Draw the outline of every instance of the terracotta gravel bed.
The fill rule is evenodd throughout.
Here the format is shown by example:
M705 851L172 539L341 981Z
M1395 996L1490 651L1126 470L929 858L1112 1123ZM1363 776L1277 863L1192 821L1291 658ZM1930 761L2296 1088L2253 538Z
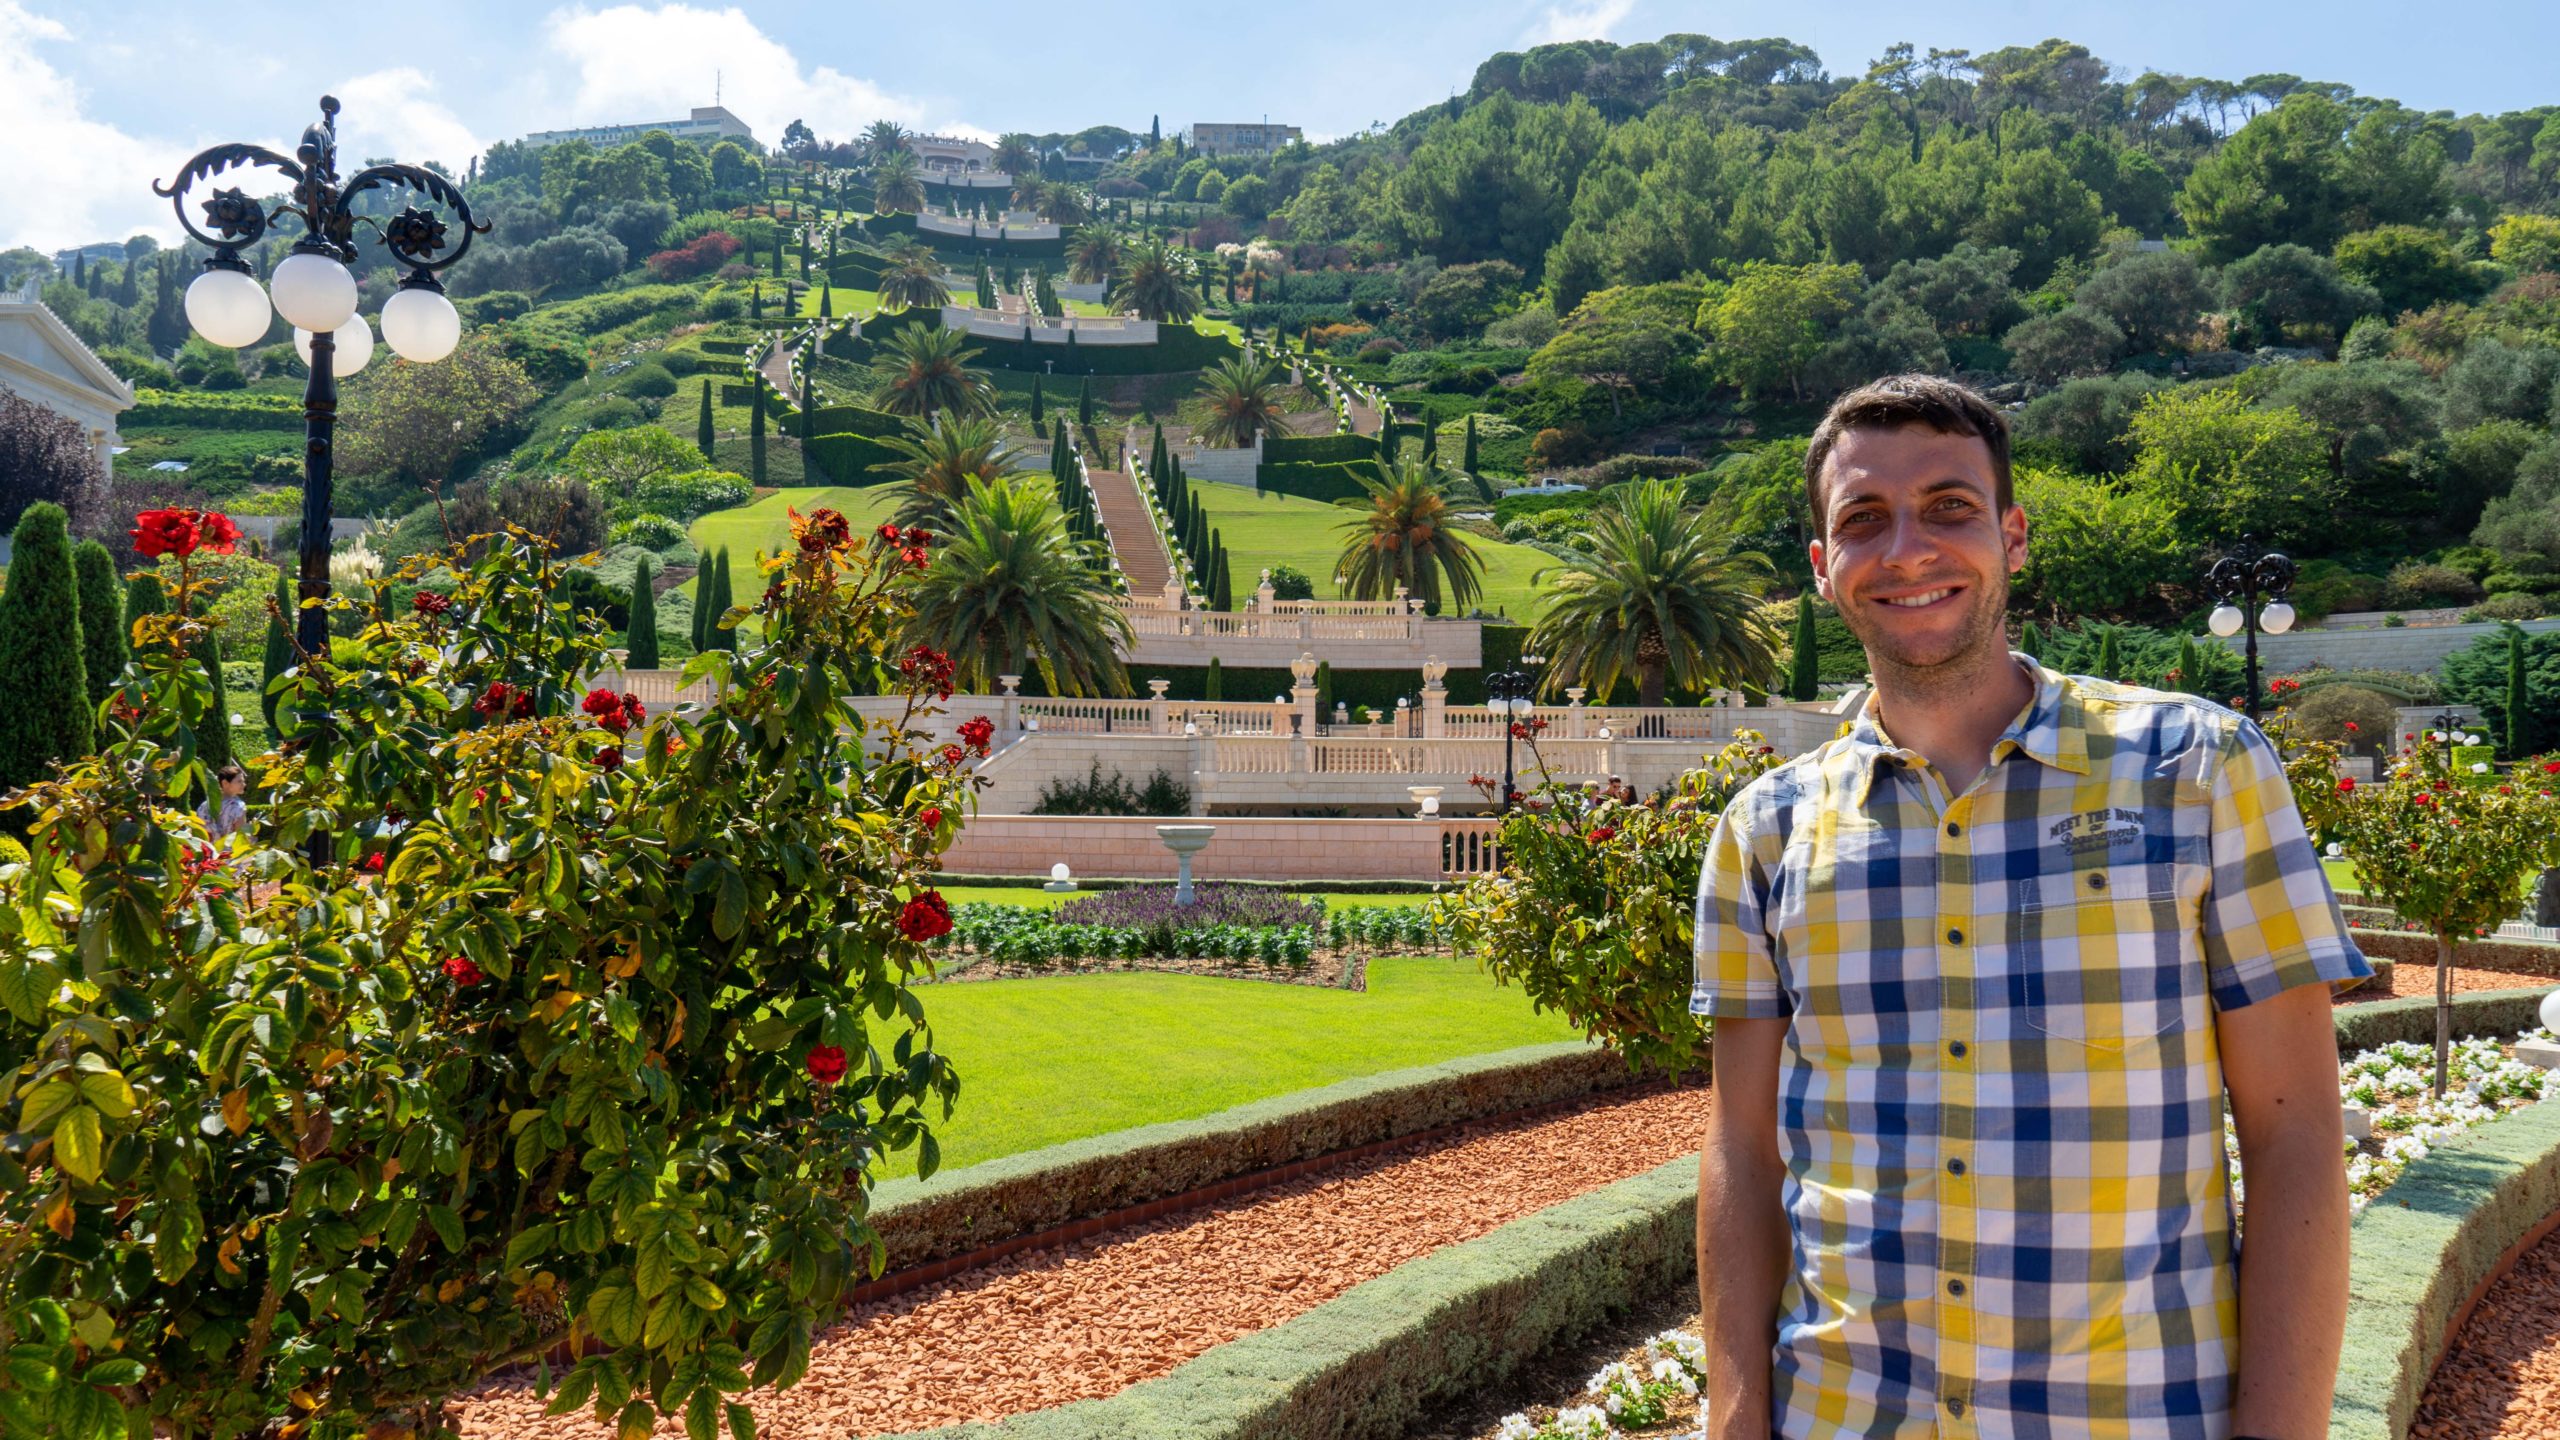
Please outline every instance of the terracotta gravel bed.
M1017 1253L984 1268L856 1309L818 1339L809 1374L791 1390L754 1395L759 1435L777 1440L839 1440L1012 1415L1109 1394L1169 1372L1219 1344L1290 1319L1422 1255L1694 1152L1702 1146L1707 1092L1695 1086L1607 1097L1530 1120L1488 1120L1227 1203L1046 1250ZM527 1377L494 1385L452 1406L448 1422L467 1440L591 1440L610 1432L590 1415L546 1417ZM659 1436L681 1436L680 1424L661 1422Z
M2422 1396L2409 1433L2424 1440L2485 1440L2489 1437L2560 1437L2560 1233L2533 1246L2510 1272L2496 1281L2461 1328Z
M2435 992L2435 967L2403 963L2393 966L2390 991L2369 985L2333 998L2334 1004L2349 1005L2415 997L2432 997ZM2451 973L2451 992L2456 993L2507 990L2553 985L2547 977L2456 966Z

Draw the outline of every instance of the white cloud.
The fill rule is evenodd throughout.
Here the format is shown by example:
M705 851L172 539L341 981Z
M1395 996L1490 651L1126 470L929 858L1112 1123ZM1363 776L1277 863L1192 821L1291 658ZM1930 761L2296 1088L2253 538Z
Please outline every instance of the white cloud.
M487 143L435 96L438 89L433 78L416 68L404 66L370 72L341 82L332 92L341 102L339 168L342 174L351 173L370 157L387 157L413 164L436 160L458 177Z
M0 210L0 249L25 244L48 250L143 232L171 241L179 235L168 202L150 193L151 180L168 178L193 150L183 143L144 139L83 115L81 93L38 48L68 44L76 38L66 25L28 10L14 0L0 0L0 137L0 194L11 198Z
M824 65L809 70L737 8L709 9L677 3L624 4L594 11L581 6L554 11L546 22L549 47L574 70L575 91L564 100L568 113L535 120L534 129L681 118L693 107L712 103L716 72L722 104L748 124L762 143L776 145L789 121L800 119L825 138L847 139L875 119L890 118L913 128L924 123L918 104Z
M1524 43L1535 45L1587 39L1605 39L1628 18L1636 0L1569 0L1565 3L1549 5L1524 37Z

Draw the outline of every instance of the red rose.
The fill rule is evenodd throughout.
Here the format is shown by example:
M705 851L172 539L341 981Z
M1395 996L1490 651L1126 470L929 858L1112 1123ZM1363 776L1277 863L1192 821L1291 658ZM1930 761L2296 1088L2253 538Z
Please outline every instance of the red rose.
M600 769L609 772L617 770L623 765L625 757L620 746L608 746L597 753L596 762Z
M981 756L986 755L990 749L993 730L992 722L987 717L979 716L961 724L958 731L961 741Z
M1526 740L1530 735L1529 727L1524 722L1514 721L1509 726L1509 734L1513 740Z
M954 744L944 746L939 753L943 764L957 766L967 758L967 752L959 745Z
M2342 793L2352 793L2356 788L2357 782L2351 777L2342 777L2338 782L2337 788Z
M449 611L451 604L450 596L427 590L420 590L413 595L412 606L414 612L425 617L441 617Z
M376 851L366 855L361 862L361 869L368 873L380 873L385 867L387 856L384 851Z
M908 565L917 568L926 568L930 562L929 552L921 547L910 547L900 550L901 559Z
M849 541L849 523L842 513L832 508L823 507L813 511L804 521L792 510L792 519L800 521L798 543L804 553L813 553L841 546Z
M625 691L621 697L623 710L627 723L638 724L645 720L647 712L642 700L633 692Z
M2360 728L2358 723L2351 720L2343 721L2343 728L2349 732L2359 732Z
M949 906L938 891L927 890L909 900L901 910L896 921L898 930L908 940L920 943L948 934L953 927Z
M1586 839L1593 844L1603 843L1613 838L1616 833L1615 828L1610 826L1596 826L1586 834Z
M933 691L946 700L950 694L956 666L949 657L927 645L917 644L898 662L901 675L924 690Z
M808 1073L818 1084L831 1085L839 1083L847 1072L847 1060L843 1049L834 1046L818 1045L812 1047L804 1058L804 1065Z
M199 547L217 554L228 555L234 553L241 533L228 516L218 512L203 512L198 521Z
M911 548L921 548L929 546L933 538L930 532L924 529L912 527L904 532L904 544Z
M598 688L588 691L581 700L581 712L596 717L609 727L619 728L621 722L622 706L619 695L607 689Z
M2415 804L2422 807L2432 807L2435 802L2434 797L2431 793L2421 792L2413 797Z
M487 977L469 958L457 955L446 959L440 965L441 972L456 985L465 987L479 983Z
M878 539L888 546L897 546L902 538L900 528L893 524L882 524L875 533Z
M2542 767L2545 773L2560 774L2560 761L2546 762Z
M475 700L472 709L484 718L495 719L510 712L518 702L517 688L503 681L492 681Z
M168 508L137 513L131 536L135 550L145 559L155 559L164 555L190 556L199 544L198 512L186 509Z
M927 828L938 828L943 818L943 811L938 807L929 806L919 812L919 820Z

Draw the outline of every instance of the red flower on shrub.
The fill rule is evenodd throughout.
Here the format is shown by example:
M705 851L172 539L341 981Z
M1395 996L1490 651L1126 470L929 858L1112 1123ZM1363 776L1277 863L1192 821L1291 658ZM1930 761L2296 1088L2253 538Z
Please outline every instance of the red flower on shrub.
M156 559L165 555L187 558L208 543L203 524L207 512L174 507L138 512L130 538L137 553L147 559ZM222 522L234 540L238 534L226 517ZM227 541L218 553L230 553L231 546Z
M844 546L850 540L850 526L845 516L837 509L822 507L803 518L794 510L787 511L798 533L798 547L807 554Z
M1617 832L1615 827L1602 825L1593 828L1586 834L1586 840L1590 843L1596 844L1603 843L1613 838Z
M457 955L445 959L439 967L444 975L460 988L480 983L487 977L473 961L463 956Z
M596 754L596 762L599 768L607 772L618 770L625 762L624 754L620 746L607 746Z
M384 870L387 859L387 852L375 851L366 855L361 862L360 868L367 873L379 873Z
M948 934L952 928L952 919L948 904L938 891L927 890L909 900L901 910L896 921L899 932L908 940L920 943Z
M422 616L432 618L444 616L451 608L451 599L447 595L429 590L419 590L412 596L412 611Z
M902 533L897 525L891 524L882 524L875 532L876 537L887 546L897 546L900 542Z
M2432 807L2435 803L2435 798L2432 793L2420 792L2413 797L2413 804L2422 807Z
M609 728L621 729L622 705L619 695L607 689L598 688L588 691L581 701L581 712L594 717Z
M2352 793L2357 787L2357 782L2351 777L2341 777L2336 786L2341 793Z
M2545 773L2560 774L2560 761L2546 762L2542 767Z
M945 699L950 697L955 671L954 662L945 654L925 644L916 644L899 662L900 674L910 682Z
M943 811L938 807L929 806L920 811L918 817L921 823L929 829L938 828L943 818Z
M522 718L531 715L533 698L530 690L512 685L503 681L492 681L473 703L473 710L484 718L494 719L504 716Z
M958 729L958 734L961 741L978 755L984 756L989 752L993 733L992 721L987 717L979 716L962 723Z
M2355 733L2360 732L2360 726L2352 720L2342 722L2343 728L2350 733Z
M839 1047L817 1044L809 1050L804 1058L804 1066L813 1080L822 1085L833 1085L839 1083L847 1073L848 1065L844 1051Z
M942 747L939 753L943 764L954 766L961 764L967 757L967 752L958 744L950 744Z

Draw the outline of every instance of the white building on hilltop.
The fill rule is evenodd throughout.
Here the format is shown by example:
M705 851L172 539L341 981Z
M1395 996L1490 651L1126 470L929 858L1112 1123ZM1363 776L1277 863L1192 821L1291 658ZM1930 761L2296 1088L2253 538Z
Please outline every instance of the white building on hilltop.
M995 149L991 144L969 137L919 134L910 136L908 142L922 169L929 173L972 174L992 171Z
M600 126L533 132L522 138L525 145L538 149L574 140L584 140L599 147L616 146L636 141L650 131L665 131L674 138L710 144L728 138L753 148L757 144L750 128L734 114L717 104L709 107L693 107L689 119Z
M117 438L117 416L136 402L131 388L101 361L75 333L38 298L38 282L31 278L19 292L0 294L0 385L79 423L96 458L100 480L106 479Z

